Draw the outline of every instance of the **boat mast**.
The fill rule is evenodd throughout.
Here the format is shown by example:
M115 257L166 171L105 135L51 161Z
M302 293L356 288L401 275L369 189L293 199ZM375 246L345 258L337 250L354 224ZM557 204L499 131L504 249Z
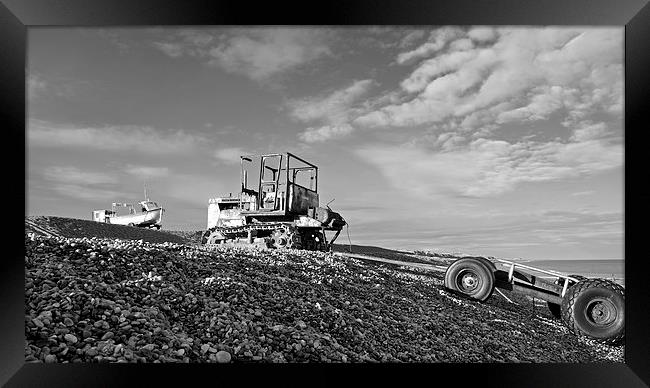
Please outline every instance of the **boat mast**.
M144 182L144 195L145 201L149 201L147 194L146 183L146 179Z

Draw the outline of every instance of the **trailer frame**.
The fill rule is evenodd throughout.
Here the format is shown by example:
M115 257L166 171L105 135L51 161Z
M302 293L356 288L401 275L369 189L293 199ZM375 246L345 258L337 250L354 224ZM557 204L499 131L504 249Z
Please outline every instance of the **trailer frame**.
M545 300L551 313L563 322L570 331L579 336L584 336L609 345L620 345L624 343L625 334L624 319L625 312L624 287L610 280L598 278L589 278L579 275L569 275L503 259L467 256L458 259L449 265L445 272L444 286L451 291L481 302L490 298L494 290L503 289ZM532 273L547 274L557 278L553 282ZM507 270L497 269L495 262L505 267Z
M551 270L547 270L508 260L500 259L493 259L507 268L507 278L502 277L498 269L495 272L495 287L512 291L523 293L552 303L561 304L563 298L566 294L570 283L576 283L581 279ZM564 281L553 283L547 280L526 272L519 271L515 272L517 268L528 270L554 276ZM516 272L520 277L515 276Z

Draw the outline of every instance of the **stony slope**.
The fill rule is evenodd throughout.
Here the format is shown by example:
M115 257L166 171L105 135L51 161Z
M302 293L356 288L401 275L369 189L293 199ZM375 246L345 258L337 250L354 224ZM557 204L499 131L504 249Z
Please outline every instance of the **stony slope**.
M26 361L55 362L304 362L571 362L622 361L623 349L599 345L574 337L545 311L523 299L510 295L517 304L511 304L496 293L487 303L474 303L449 294L442 285L442 274L361 261L317 252L223 248L207 251L184 244L93 238L57 238L25 233L26 259Z
M143 228L119 225L106 224L88 220L50 216L26 216L25 231L40 234L41 231L33 227L34 225L58 235L71 238L96 237L135 240L142 240L145 242L158 242L160 243L169 242L182 244L191 242L182 236L165 231L160 231L147 228Z

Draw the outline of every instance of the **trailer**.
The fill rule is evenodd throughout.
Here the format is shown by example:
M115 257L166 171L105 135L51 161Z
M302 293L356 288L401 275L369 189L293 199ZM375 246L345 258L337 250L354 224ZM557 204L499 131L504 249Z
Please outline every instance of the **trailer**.
M571 332L581 337L585 337L607 345L618 346L624 344L624 287L609 280L597 278L588 278L578 275L568 275L502 259L494 259L494 262L484 257L464 257L455 261L448 266L445 273L444 284L448 290L477 301L484 302L491 296L495 288L507 290L531 296L546 301L550 311L556 318L560 319ZM555 282L544 279L539 274L549 275L556 278ZM499 270L495 262L503 267Z

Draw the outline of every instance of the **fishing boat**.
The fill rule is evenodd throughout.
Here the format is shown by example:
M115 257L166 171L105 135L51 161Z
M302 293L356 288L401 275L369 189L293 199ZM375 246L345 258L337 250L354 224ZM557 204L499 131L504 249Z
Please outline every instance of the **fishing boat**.
M145 187L145 200L137 203L140 207L138 212L132 203L112 203L111 209L102 209L93 211L93 220L99 222L114 224L161 229L162 225L162 216L164 209L157 202L151 201L147 196ZM119 214L117 209L122 208L127 208L127 214Z

